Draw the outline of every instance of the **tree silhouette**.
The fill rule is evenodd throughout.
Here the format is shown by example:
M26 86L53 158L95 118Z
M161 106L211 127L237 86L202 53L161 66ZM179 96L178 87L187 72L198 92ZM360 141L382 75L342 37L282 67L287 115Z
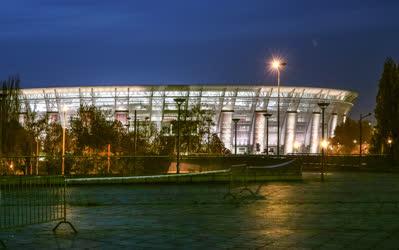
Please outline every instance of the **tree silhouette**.
M378 93L376 97L376 102L375 115L377 122L375 135L373 139L374 144L373 151L381 153L393 153L398 159L399 147L399 75L399 71L398 66L392 58L387 58L384 64L384 68L379 83ZM392 142L392 146L387 143L390 138Z

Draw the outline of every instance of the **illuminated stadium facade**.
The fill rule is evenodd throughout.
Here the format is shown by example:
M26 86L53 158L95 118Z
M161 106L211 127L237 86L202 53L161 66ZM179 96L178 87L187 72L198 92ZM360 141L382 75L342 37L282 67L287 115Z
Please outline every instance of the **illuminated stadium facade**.
M135 109L137 113L137 119L143 121L146 117L160 129L170 127L172 121L177 119L177 106L173 98L185 98L189 101L181 106L187 110L199 104L202 109L214 111L212 132L217 133L227 148L232 149L234 144L234 125L231 118L239 118L237 139L238 153L253 152L264 152L266 143L266 119L264 115L265 111L273 115L269 119L269 152L276 152L277 138L277 87L268 85L213 85L133 86L70 87L56 88L35 88L22 90L21 123L24 118L23 114L29 111L34 111L41 115L48 114L51 120L55 122L63 121L63 111L65 106L67 120L76 113L80 105L94 105L102 109L111 111L115 118L124 124L128 122L128 117L132 117ZM334 136L335 127L345 120L357 96L354 92L343 90L321 88L299 87L280 87L280 136L281 152L288 153L318 153L321 136L321 111L317 103L326 102L330 104L327 108L325 114L325 131L329 137Z

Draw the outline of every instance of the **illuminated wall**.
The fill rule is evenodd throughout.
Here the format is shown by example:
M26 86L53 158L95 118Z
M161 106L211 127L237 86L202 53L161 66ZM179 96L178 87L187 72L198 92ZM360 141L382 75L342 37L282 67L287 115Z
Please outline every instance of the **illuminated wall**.
M332 113L331 118L331 122L329 128L329 137L334 137L335 135L335 128L337 127L338 119L338 114L336 113Z
M287 114L287 122L285 134L284 153L287 154L293 153L294 142L295 140L296 119L297 112L295 111L288 111Z
M220 137L226 148L232 150L233 142L232 134L234 130L233 126L232 118L233 112L231 111L224 111L221 113L222 119L220 131Z
M320 135L320 129L321 113L319 112L313 112L312 120L311 133L310 152L311 153L316 153L319 151Z
M262 112L258 112L254 114L256 115L255 116L254 141L254 149L252 150L256 151L256 145L258 142L259 146L259 152L263 152L265 147L265 124L266 124L265 120L266 120Z
M146 117L160 129L163 125L167 126L173 120L177 120L177 106L173 98L186 98L187 102L181 107L188 110L199 105L201 109L213 112L215 125L211 130L218 134L227 148L232 149L234 128L231 120L234 116L240 118L238 129L238 143L240 148L246 148L246 152L256 150L256 143L260 143L260 152L263 152L265 145L265 121L261 111L266 111L272 114L269 123L269 145L276 153L277 109L277 87L266 85L227 85L211 85L143 86L138 85L120 86L45 88L22 89L21 100L21 114L31 111L35 111L40 115L48 114L53 122L63 122L62 111L65 106L68 110L67 120L76 113L80 105L94 105L111 113L110 119L117 119L126 124L128 116L132 118L135 109L137 113L137 121L144 121ZM282 143L286 152L292 152L292 144L298 139L303 146L303 152L317 153L318 149L321 117L313 112L320 112L317 102L324 101L330 103L326 110L326 121L330 121L328 133L332 135L336 126L343 120L337 117L345 118L357 96L355 92L333 89L302 87L281 87L281 99L280 108L281 118L280 127ZM297 113L287 113L288 109ZM22 123L24 118L20 117Z

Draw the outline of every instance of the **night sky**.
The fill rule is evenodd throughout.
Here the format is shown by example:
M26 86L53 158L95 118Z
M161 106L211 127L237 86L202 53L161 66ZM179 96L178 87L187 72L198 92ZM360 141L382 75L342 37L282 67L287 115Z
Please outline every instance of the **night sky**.
M15 72L20 75L24 87L92 85L115 84L238 83L258 83L275 84L275 76L265 69L266 62L273 54L285 57L289 65L282 73L282 85L309 86L351 89L359 92L360 97L351 114L357 117L359 113L373 111L377 86L384 60L388 55L399 60L399 1L370 0L300 1L296 0L274 1L196 0L166 1L70 0L3 0L0 5L0 80Z

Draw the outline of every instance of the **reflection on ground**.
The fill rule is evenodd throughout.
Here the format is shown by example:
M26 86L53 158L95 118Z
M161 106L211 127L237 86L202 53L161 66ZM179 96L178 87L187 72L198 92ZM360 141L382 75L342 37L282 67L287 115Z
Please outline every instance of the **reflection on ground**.
M399 175L356 173L340 173L328 174L324 183L319 182L319 174L305 173L303 182L273 182L250 185L251 190L259 190L258 195L252 197L243 195L237 200L222 199L227 191L227 185L215 184L131 186L83 186L70 188L69 209L70 219L80 231L76 236L65 230L56 235L51 232L52 223L28 227L12 232L2 232L1 236L10 248L36 248L40 249L75 248L98 248L102 249L129 248L244 248L287 249L300 248L304 249L319 248L355 248L391 248L395 249L399 244Z

